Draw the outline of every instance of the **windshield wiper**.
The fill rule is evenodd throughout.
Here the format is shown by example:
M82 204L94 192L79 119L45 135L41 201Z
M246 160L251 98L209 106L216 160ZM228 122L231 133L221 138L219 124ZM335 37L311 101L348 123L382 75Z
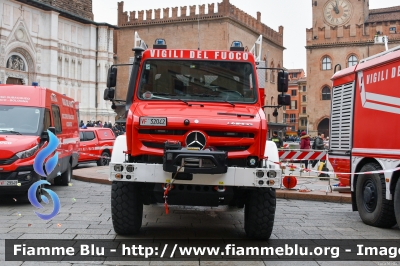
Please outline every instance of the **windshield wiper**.
M235 104L229 101L225 100L223 101L230 104L234 107L235 107Z
M193 96L208 97L217 97L219 96L208 94L193 94ZM226 100L221 100L224 102L228 103L234 107L235 107L235 104L231 102Z
M193 96L202 97L216 97L216 95L206 94L193 94Z
M170 96L177 96L174 94L160 92L152 92L153 95Z
M186 101L182 99L178 99L180 98L176 99L183 102L187 105L190 106L190 104Z
M10 130L6 130L0 129L1 132L8 132L19 135L23 135L21 133L16 131Z

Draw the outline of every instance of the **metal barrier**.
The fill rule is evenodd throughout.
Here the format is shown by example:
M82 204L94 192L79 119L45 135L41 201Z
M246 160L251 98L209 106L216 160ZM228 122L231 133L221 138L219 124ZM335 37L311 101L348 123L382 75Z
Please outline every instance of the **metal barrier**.
M305 169L300 165L305 161L325 161L324 164L328 164L328 154L327 150L319 150L285 149L279 149L278 151L281 168L284 170L290 171L291 173L284 175L287 176L309 178L319 178L323 180L328 180L328 187L331 187L331 179L336 179L336 177L331 177L326 174L320 174L317 176L303 176L302 174L305 172L310 172L310 170ZM323 169L320 162L317 173L319 171L323 171ZM299 169L299 174L294 174L295 169ZM299 163L300 167L293 164L294 163ZM285 166L281 163L289 163ZM328 194L328 188L326 192Z
M279 149L278 151L280 160L283 161L291 161L312 160L327 160L327 151L325 150L309 150L293 149L287 150L289 149Z

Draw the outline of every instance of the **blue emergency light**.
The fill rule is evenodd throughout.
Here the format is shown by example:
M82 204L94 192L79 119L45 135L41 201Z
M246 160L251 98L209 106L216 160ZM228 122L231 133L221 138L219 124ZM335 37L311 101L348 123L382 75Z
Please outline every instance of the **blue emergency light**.
M230 48L230 51L244 51L244 49L243 45L241 41L233 41Z
M159 38L155 40L155 44L153 46L154 49L166 49L167 47L165 39L163 39Z

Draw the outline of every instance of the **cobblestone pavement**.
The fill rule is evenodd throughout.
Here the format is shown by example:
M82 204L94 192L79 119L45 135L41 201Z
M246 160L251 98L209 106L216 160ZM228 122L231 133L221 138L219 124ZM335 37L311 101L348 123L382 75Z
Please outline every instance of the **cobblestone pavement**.
M20 203L12 199L0 202L0 265L50 265L55 263L17 262L4 262L4 251L5 239L125 239L117 235L112 229L110 199L111 186L91 183L74 180L72 186L62 187L51 186L50 188L58 194L61 202L61 209L59 214L53 219L49 221L41 221L34 213L35 209L32 205ZM400 239L400 231L397 227L390 229L383 229L371 227L362 223L357 212L352 212L350 204L278 199L276 216L272 239ZM243 227L243 209L220 207L213 208L205 207L182 207L170 206L170 213L166 216L163 204L154 206L145 206L142 231L135 239L146 238L189 238L193 239L204 238L223 239L236 238L245 238L245 233ZM236 265L240 263L232 262L183 262L156 262L136 262L130 265ZM242 265L287 265L289 262L255 261L243 263ZM338 265L337 262L290 262L291 265ZM124 265L127 263L117 263L103 262L108 265ZM53 207L47 206L41 213L49 212ZM363 262L362 265L380 265L373 262ZM360 262L350 262L349 265L361 265ZM72 265L69 263L59 263L56 265ZM90 263L103 264L100 261ZM82 262L84 266L90 262Z

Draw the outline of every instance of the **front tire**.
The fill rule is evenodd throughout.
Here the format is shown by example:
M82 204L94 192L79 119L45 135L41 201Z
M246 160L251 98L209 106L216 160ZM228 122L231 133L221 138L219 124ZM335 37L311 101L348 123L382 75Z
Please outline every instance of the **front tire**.
M28 203L30 203L28 195L28 192L25 193L25 194L17 196L17 198L16 196L17 202ZM42 188L44 188L44 185L41 185L37 187L36 194L36 198L39 203L43 202L42 201L42 197L41 199L42 193Z
M112 221L114 230L117 234L124 235L133 235L139 233L140 229L142 225L143 209L143 198L141 194L141 183L123 182L117 182L113 181L112 184L111 201Z
M247 196L245 204L245 210L244 225L246 234L249 238L260 239L266 240L270 238L273 229L274 219L276 207L276 193L275 189L269 188L259 188L255 190L250 190Z
M109 160L110 156L110 153L107 151L103 151L101 155L101 158L97 161L97 165L100 166L105 166L109 165L110 159Z
M398 182L397 183L395 188L394 197L393 202L394 200L394 210L397 223L397 224L400 228L400 179L396 181Z
M59 176L54 179L54 181L55 185L62 186L68 186L69 183L71 183L72 177L72 168L71 163L68 163L68 166L66 171Z
M372 174L364 174L359 176L356 186L356 202L359 214L363 222L368 225L385 228L390 228L396 224L396 218L395 220L393 201L386 200L385 196L386 194L386 187L384 175L376 173ZM368 163L362 167L360 172L367 172L381 170L380 164L375 163Z

